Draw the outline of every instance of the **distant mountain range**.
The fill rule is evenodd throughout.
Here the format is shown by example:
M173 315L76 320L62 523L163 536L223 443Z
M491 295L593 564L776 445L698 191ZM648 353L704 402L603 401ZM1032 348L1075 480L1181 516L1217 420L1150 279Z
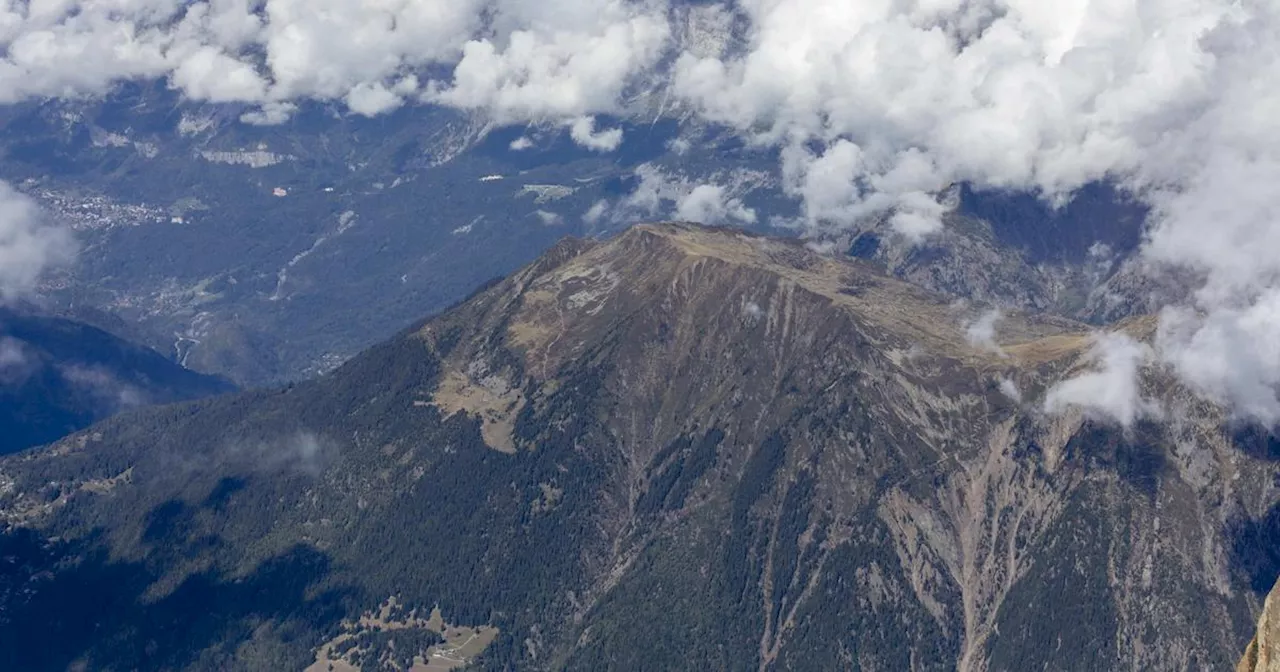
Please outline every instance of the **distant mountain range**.
M1126 429L1092 419L1077 407L1044 412L1047 391L1089 368L1092 338L1082 322L1011 309L979 339L970 327L976 308L889 276L872 262L817 253L801 243L688 225L641 225L605 242L569 239L458 306L412 326L316 380L130 413L43 448L0 460L0 665L10 669L403 669L414 662L493 669L606 669L1129 670L1231 669L1254 632L1254 615L1280 569L1276 443L1264 433L1243 430L1221 409L1201 402L1159 369L1142 371L1142 393L1180 411L1175 423L1139 420ZM1139 342L1152 338L1153 320L1135 317L1117 327Z

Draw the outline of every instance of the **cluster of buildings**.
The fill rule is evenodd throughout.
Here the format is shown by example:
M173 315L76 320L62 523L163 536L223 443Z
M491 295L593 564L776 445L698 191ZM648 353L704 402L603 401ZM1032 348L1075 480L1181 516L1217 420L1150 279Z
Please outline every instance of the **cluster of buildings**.
M76 230L104 230L120 226L133 226L151 223L184 223L183 217L171 215L167 208L145 204L122 203L101 195L74 195L41 188L27 191L53 218L65 222Z

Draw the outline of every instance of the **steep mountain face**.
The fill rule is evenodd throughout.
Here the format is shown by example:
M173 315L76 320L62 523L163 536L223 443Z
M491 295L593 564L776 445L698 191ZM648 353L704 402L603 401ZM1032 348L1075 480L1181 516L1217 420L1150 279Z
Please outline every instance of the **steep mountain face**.
M1276 444L1265 434L1241 429L1156 371L1144 372L1143 391L1165 408L1167 421L1117 428L1074 411L1049 416L1040 411L1049 386L1088 370L1090 338L1078 322L1020 313L1006 314L991 341L971 342L965 308L852 260L734 231L668 224L639 226L606 243L567 240L524 269L310 383L146 411L103 423L50 447L0 461L0 514L7 525L0 574L0 649L11 668L279 669L347 662L377 670L397 660L469 661L490 669L1180 670L1229 668L1246 646L1262 596L1280 572ZM1150 336L1151 321L1134 319L1123 327L1137 338Z
M191 372L146 348L121 339L105 331L77 321L0 307L0 453L9 453L55 440L123 410L151 404L169 403L233 391L228 381Z
M1257 631L1236 668L1237 672L1273 672L1280 669L1280 656L1276 650L1277 640L1280 635L1280 599L1280 584L1278 584L1266 598L1262 612L1258 622Z
M1154 311L1188 292L1189 284L1180 284L1143 266L1136 255L1146 216L1146 209L1107 185L1095 182L1078 192L1070 202L1056 208L1026 193L976 192L963 184L951 189L947 200L952 207L942 230L919 242L894 234L887 218L838 237L837 246L853 256L876 264L894 276L926 288L967 300L1057 314L1093 323L1112 322Z

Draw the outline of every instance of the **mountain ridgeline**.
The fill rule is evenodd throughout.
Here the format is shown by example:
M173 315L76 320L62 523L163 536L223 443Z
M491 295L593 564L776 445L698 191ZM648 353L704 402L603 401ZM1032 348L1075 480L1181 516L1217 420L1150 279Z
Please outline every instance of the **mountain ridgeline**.
M1280 570L1279 450L1267 434L1244 430L1155 370L1143 372L1143 389L1179 419L1119 428L1074 411L1050 416L1040 411L1048 387L1088 370L1089 330L1068 320L1011 312L999 323L994 344L971 344L964 308L852 260L823 256L796 243L680 224L640 225L607 242L564 241L531 265L311 382L139 411L0 463L0 664L8 669L199 669L392 669L430 660L499 669L640 670L712 669L1007 670L1231 669L1247 646L1262 599ZM1154 323L1138 318L1121 326L1136 338L1150 338Z
M115 413L144 405L175 402L228 392L235 388L223 379L194 373L150 350L83 322L0 306L0 455L53 441Z

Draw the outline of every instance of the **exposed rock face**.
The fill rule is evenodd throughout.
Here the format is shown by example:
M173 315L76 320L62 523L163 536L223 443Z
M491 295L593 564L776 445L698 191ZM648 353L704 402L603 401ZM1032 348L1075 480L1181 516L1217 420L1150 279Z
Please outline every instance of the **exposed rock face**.
M1237 672L1275 672L1280 671L1280 622L1280 582L1267 597L1258 624L1257 630L1237 668Z
M1280 572L1275 444L1265 436L1232 429L1223 415L1155 371L1144 372L1144 394L1164 408L1165 418L1120 429L1073 411L1051 416L1042 411L1046 389L1087 369L1088 329L1072 321L1010 311L980 343L967 332L968 309L855 261L820 255L797 243L684 225L645 225L604 243L565 242L538 262L314 383L124 423L110 423L46 452L0 462L4 517L65 538L94 540L160 574L143 585L182 586L193 571L234 578L303 547L322 587L352 591L338 614L353 618L394 594L410 609L440 608L466 626L494 625L500 633L480 661L493 669L1175 670L1230 669L1251 633L1260 590ZM215 645L237 656L317 645L332 638L327 611L285 603L315 618L282 626L284 608L226 615L246 638ZM261 453L296 455L288 470L254 452L262 437L300 436ZM83 484L112 477L133 468L106 496ZM1135 319L1123 328L1143 339L1152 323ZM200 654L177 662L219 661L205 641ZM111 660L118 648L86 654L90 661ZM153 636L141 625L117 638ZM307 664L316 659L313 647L295 655Z
M1181 278L1176 270L1151 266L1136 254L1143 230L1145 209L1101 184L1090 185L1065 206L1053 208L1027 195L978 194L965 187L952 188L944 201L955 209L946 215L946 226L923 241L908 239L894 232L889 219L863 223L864 229L835 241L851 256L868 260L892 275L922 287L980 303L1055 313L1099 324L1153 312L1190 294L1194 278Z

